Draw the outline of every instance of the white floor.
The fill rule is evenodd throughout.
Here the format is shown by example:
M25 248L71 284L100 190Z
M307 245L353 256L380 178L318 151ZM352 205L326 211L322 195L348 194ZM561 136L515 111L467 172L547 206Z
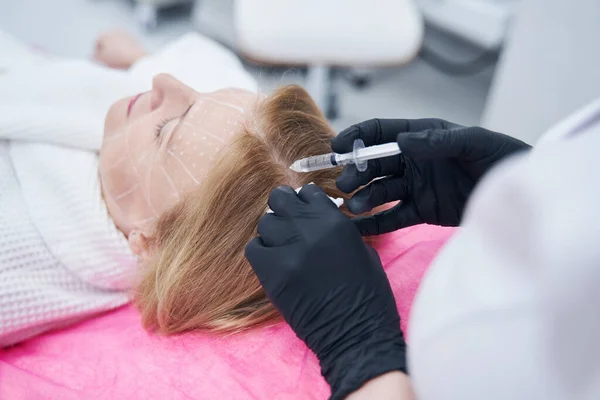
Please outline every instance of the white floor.
M126 29L138 35L150 50L154 49L195 27L185 8L164 13L156 30L152 32L146 32L137 23L134 12L134 3L130 0L0 0L0 29L5 31L27 42L59 55L70 57L89 57L92 52L94 38L102 31L116 27ZM438 117L467 125L477 124L482 113L491 79L490 71L468 77L451 77L438 72L420 60L416 60L407 66L376 71L373 75L371 84L363 89L356 88L345 81L341 82L341 116L333 125L339 130L349 124L373 117L400 117L407 118ZM292 70L283 74L268 72L253 68L250 71L256 75L263 89L267 90L280 83L301 82L301 77Z

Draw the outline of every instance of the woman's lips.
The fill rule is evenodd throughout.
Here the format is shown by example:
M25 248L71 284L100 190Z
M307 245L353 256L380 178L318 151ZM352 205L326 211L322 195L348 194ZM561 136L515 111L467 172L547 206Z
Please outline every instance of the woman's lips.
M139 98L139 97L143 95L145 93L140 93L132 98L129 103L127 111L127 116L129 117L130 114L135 103Z

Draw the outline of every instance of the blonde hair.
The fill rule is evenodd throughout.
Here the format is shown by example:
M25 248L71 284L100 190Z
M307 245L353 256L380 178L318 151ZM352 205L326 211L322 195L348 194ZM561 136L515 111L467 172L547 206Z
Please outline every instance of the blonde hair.
M266 296L244 255L245 244L256 235L257 222L265 212L270 191L279 185L287 185L296 188L313 181L332 197L349 197L336 188L335 179L339 174L339 168L307 173L295 173L288 166L298 158L330 152L330 139L335 135L323 115L305 90L294 84L280 89L260 103L253 117L223 155L199 189L193 192L160 219L151 242L154 249L153 254L134 293L134 300L141 313L144 326L167 334L195 330L218 332L238 331L278 319L278 314Z

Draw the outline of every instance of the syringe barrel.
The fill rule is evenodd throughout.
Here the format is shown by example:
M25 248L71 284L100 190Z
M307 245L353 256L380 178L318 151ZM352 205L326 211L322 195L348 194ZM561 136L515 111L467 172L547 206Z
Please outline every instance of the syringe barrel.
M305 158L300 160L295 161L290 168L297 172L310 172L324 169L331 168L337 165L335 158L336 153L329 153Z

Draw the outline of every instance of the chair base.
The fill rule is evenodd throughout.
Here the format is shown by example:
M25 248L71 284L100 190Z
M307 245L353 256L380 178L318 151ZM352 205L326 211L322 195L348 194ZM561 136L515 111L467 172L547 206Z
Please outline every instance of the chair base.
M345 78L354 86L360 89L365 88L370 82L370 75L364 71L359 71L347 70L343 68L320 65L313 65L308 67L306 77L305 86L319 107L330 121L339 117L340 112L339 97L339 86L341 78Z

